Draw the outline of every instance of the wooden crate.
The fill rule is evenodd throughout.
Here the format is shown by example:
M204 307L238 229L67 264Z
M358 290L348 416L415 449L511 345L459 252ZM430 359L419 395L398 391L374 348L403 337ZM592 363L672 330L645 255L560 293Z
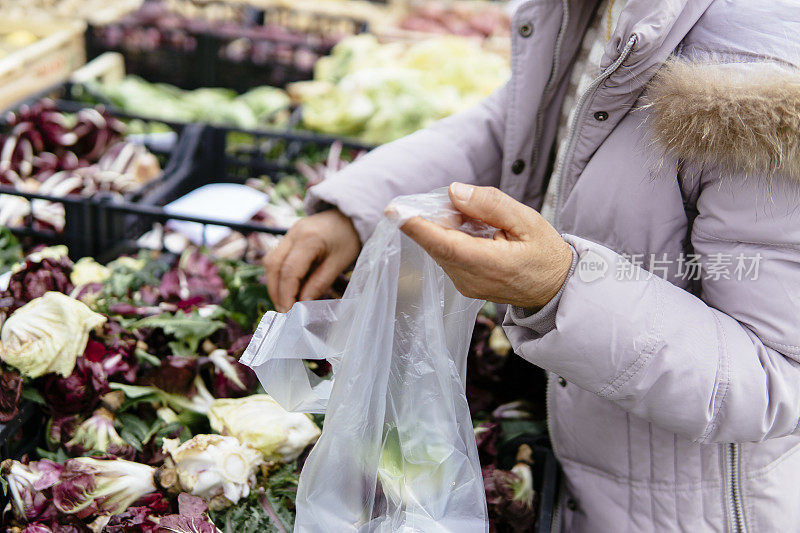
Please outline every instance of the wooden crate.
M39 19L57 19L84 20L96 25L110 23L139 8L142 4L143 0L24 0L0 0L0 11L5 17L17 20L25 20L31 17Z
M0 34L4 34L17 30L27 30L41 38L37 42L11 53L0 60L0 109L5 109L28 97L67 79L73 71L85 63L85 47L84 43L85 23L77 21L58 21L46 20L38 21L30 19L17 21L5 18L0 20Z

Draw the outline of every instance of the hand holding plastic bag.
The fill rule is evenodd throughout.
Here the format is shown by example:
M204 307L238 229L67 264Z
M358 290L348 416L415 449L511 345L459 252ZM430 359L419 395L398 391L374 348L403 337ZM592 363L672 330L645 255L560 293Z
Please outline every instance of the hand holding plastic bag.
M446 188L428 194L400 197L391 204L392 219L385 217L364 247L342 301L297 302L287 314L266 314L241 361L254 368L266 390L287 410L326 413L324 432L305 463L298 490L295 532L488 532L486 503L476 445L465 394L466 357L473 326L482 302L461 296L440 267L421 248L398 229L406 220L418 215L476 236L491 237L495 230L473 220L462 224L462 215L451 205ZM308 370L301 359L328 359L333 365L333 380L323 380Z

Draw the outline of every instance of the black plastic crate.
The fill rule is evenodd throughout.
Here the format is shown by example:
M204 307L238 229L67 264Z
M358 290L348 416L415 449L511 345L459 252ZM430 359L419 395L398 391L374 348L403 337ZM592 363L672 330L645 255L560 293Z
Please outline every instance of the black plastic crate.
M37 405L24 400L16 417L5 424L0 424L0 458L5 459L13 459L18 460L25 455L33 452L40 443L43 434L44 424L43 416Z
M29 401L23 401L16 417L4 424L0 424L0 462L8 459L21 460L25 455L32 454L44 439L45 421L43 414L37 405ZM5 509L11 497L10 491L0 491L0 510Z
M204 185L215 183L244 183L251 178L262 178L276 183L284 176L297 175L296 162L322 160L335 143L340 143L345 160L360 152L368 151L372 147L357 142L313 134L282 131L253 131L207 126L202 129L200 147L193 152L193 157L185 157L186 171L173 174L149 194L145 200L136 204L111 201L100 204L93 215L96 220L92 223L99 246L110 258L120 250L135 248L138 239L157 225L163 225L170 220L200 223L204 226L224 226L246 236L255 233L283 234L285 230L281 228L271 228L255 222L235 224L203 217L189 217L170 214L160 206ZM165 248L162 235L161 248Z
M103 262L113 259L132 250L141 249L138 239L147 231L157 225L164 227L170 220L200 223L203 227L203 246L205 246L205 232L209 226L221 226L229 228L233 231L247 236L253 233L265 233L275 235L285 234L286 230L282 228L275 228L255 223L236 223L204 217L187 216L169 213L161 206L138 204L123 202L108 202L99 205L95 213L96 219L97 241L103 245L103 251L95 256ZM168 251L162 233L160 246L156 250ZM242 254L245 258L249 252L249 240Z
M251 131L220 127L211 127L209 135L206 140L211 143L206 152L214 155L213 162L207 167L208 175L208 182L231 182L242 183L249 178L267 177L275 181L288 174L297 174L296 164L300 161L311 162L322 160L333 145L337 143L341 145L343 158L350 159L359 153L372 150L374 146L350 139L299 131Z
M85 37L87 58L92 59L106 52L112 51L124 54L127 72L141 76L149 81L168 83L186 89L208 86L213 76L213 52L208 49L214 44L208 38L209 32L215 23L239 24L247 27L254 23L254 9L243 7L227 21L218 22L199 19L188 19L178 14L170 12L165 3L147 0L138 10L110 23L102 25L88 25Z
M36 201L30 203L31 213L18 226L9 226L14 233L25 238L31 243L67 244L72 258L95 255L101 251L96 236L96 209L102 195L87 197L72 195L61 197L20 191L10 186L0 186L0 194L8 195ZM153 120L142 120L123 113L112 113L117 118L125 120L132 119L140 132L133 139L143 144L158 158L161 169L161 175L137 190L125 195L125 200L153 203L170 201L169 190L164 190L164 183L180 182L190 183L198 169L193 160L200 145L203 128L198 125L186 125ZM62 232L36 221L37 209L44 209L46 203L61 204L64 212L64 226ZM72 113L88 106L73 102L56 100L56 107L60 112ZM64 86L49 91L56 96L63 94ZM8 124L0 124L0 135L8 128Z
M127 71L153 82L162 82L188 89L203 87L226 87L242 92L257 86L268 85L282 87L291 82L312 79L315 60L327 54L342 37L366 31L367 25L365 21L349 17L298 11L287 8L270 8L259 10L242 6L239 12L229 20L215 21L184 18L173 13L166 13L158 2L147 2L140 10L118 21L102 26L89 26L86 35L87 56L91 59L107 51L121 52L125 58ZM207 1L204 5L231 4Z
M221 28L212 35L213 44L210 48L216 50L215 69L213 84L243 91L254 86L265 85L283 87L292 82L312 79L314 65L319 58L328 55L336 44L344 37L365 32L368 27L366 21L341 15L322 14L277 7L258 11L257 24L238 34L233 28Z

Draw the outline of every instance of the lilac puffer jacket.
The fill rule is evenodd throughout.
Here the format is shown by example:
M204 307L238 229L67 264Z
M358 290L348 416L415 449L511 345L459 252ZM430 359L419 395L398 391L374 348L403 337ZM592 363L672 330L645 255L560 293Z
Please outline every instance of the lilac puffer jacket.
M529 0L518 9L513 20L512 77L506 86L477 107L375 151L309 192L309 208L331 203L352 218L363 240L372 232L385 204L397 195L428 191L456 180L494 186L538 209L551 171L561 173L555 225L576 251L573 270L557 298L536 314L510 308L504 325L517 354L549 371L549 430L567 478L558 515L562 529L573 532L718 531L800 531L800 130L800 5L794 0L630 0L604 53L602 73L579 100L566 151L551 170L548 162L571 65L595 2L587 0Z

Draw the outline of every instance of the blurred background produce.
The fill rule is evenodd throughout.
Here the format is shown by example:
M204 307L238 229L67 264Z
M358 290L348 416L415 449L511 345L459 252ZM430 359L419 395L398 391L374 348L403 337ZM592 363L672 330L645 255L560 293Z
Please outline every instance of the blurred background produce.
M282 89L267 86L257 87L241 95L232 90L223 88L201 88L193 90L184 90L164 83L151 83L137 76L130 75L119 81L107 82L88 82L82 87L73 87L72 96L93 103L109 103L121 110L131 114L173 122L199 122L233 126L244 129L256 129L278 124L288 119L289 97Z
M289 86L289 94L302 105L302 126L316 131L357 137L368 143L382 144L411 133L453 113L471 107L500 87L510 75L510 69L506 58L496 53L482 49L480 45L465 38L452 36L431 38L415 44L397 43L380 43L376 37L366 34L348 38L337 45L329 56L319 60L315 67L313 81L298 82Z

